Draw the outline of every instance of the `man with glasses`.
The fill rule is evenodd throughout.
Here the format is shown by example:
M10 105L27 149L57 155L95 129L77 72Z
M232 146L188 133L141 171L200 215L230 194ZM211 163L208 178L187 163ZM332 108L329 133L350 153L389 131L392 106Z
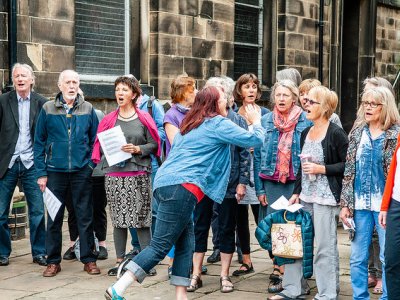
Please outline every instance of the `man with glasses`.
M4 94L0 96L0 149L0 267L9 265L9 258L11 251L11 239L8 224L8 218L12 196L19 179L21 181L28 205L28 209L31 249L34 263L46 266L45 233L45 222L43 200L42 194L35 182L36 173L33 156L33 148L34 134L37 118L42 107L47 99L32 91L35 81L33 70L29 65L17 63L12 67L12 79L15 90Z

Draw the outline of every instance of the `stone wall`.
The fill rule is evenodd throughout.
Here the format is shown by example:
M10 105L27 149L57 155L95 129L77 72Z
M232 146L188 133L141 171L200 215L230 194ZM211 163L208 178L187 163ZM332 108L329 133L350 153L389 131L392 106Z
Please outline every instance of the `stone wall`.
M150 28L151 32L150 47L150 84L155 87L155 93L161 99L169 99L169 87L172 79L185 72L196 79L199 89L203 86L208 77L218 75L225 75L232 76L233 72L234 9L234 0L225 1L189 0L151 0L150 5Z
M400 68L400 8L389 7L385 6L378 6L377 12L376 47L376 54L375 69L376 75L384 77L393 82L397 72Z
M316 78L318 75L318 31L319 9L319 0L278 0L278 38L277 70L287 67L294 67L299 70L304 78ZM328 79L329 59L328 53L329 41L330 21L329 6L326 5L324 17L325 21L324 32L324 78Z
M47 96L53 96L58 91L57 82L59 72L65 69L74 68L75 63L74 58L75 51L74 44L74 0L37 0L33 1L23 0L18 0L17 5L17 61L31 65L34 70L36 78L36 90L41 93ZM0 13L0 27L6 30L0 30L0 73L4 74L3 85L7 83L8 79L8 71L4 70L8 68L7 45L7 22L5 17L6 13ZM8 7L0 7L0 12L7 12Z

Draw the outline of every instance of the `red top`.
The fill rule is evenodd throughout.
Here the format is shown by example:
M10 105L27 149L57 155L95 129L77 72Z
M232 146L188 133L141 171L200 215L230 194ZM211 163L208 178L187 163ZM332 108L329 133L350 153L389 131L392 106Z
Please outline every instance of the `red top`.
M391 201L394 184L396 168L397 166L397 151L399 150L400 146L400 134L398 137L396 149L394 152L394 155L392 159L388 174L387 176L385 188L382 201L381 207L381 211L387 211L389 207Z
M190 192L196 197L198 204L201 201L204 196L204 194L202 190L196 185L191 183L183 183L182 186Z

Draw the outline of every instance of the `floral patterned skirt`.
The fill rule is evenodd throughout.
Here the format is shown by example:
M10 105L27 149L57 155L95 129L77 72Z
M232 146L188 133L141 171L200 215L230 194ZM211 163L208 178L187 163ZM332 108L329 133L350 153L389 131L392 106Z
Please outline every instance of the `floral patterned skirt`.
M107 200L109 207L110 215L113 226L119 228L136 228L151 227L151 191L150 176L146 174L144 175L120 177L116 176L105 176L105 187Z

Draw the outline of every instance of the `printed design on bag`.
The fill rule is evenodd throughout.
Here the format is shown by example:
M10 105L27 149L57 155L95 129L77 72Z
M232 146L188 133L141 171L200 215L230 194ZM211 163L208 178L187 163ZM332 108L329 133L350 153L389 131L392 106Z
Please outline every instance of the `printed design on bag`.
M301 230L299 229L294 229L292 236L291 234L292 238L293 243L294 242L298 241L301 242L302 240Z
M284 245L284 249L282 251L282 255L287 256L293 256L295 253L295 249L291 247L293 246L290 245Z

